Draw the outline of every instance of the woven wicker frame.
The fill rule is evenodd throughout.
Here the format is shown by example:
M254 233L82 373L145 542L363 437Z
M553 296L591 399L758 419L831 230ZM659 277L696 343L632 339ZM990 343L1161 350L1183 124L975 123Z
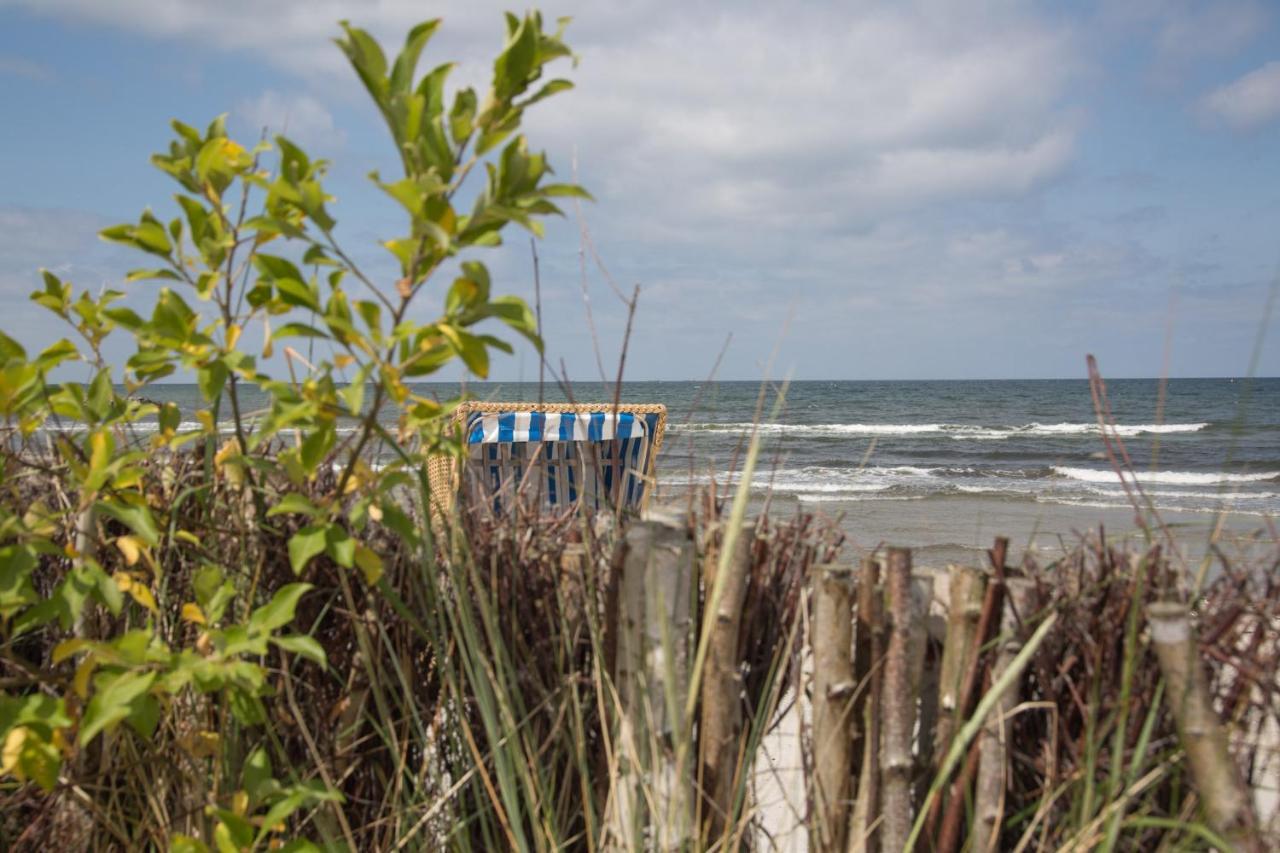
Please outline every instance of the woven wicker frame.
M645 477L652 478L664 436L668 410L664 404L637 404L587 403L579 404L468 401L459 405L452 417L452 429L461 429L465 420L472 414L497 414L517 412L588 414L598 412L622 412L641 415L658 414L658 419L649 454L647 470L641 472ZM458 467L454 458L446 456L436 456L429 460L428 467L429 482L436 511L447 515L456 497L460 484ZM642 499L642 508L647 504L653 490L646 487Z

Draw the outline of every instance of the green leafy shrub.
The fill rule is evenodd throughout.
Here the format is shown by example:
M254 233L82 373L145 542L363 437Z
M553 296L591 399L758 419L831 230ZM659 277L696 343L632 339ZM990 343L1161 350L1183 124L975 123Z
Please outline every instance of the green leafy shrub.
M0 414L4 422L0 523L0 783L12 794L40 789L57 795L57 825L94 824L93 836L114 845L233 850L276 845L291 815L340 800L335 780L273 767L270 754L289 755L276 731L282 685L291 691L290 668L344 666L330 678L378 681L363 613L407 608L386 569L391 554L413 553L423 566L434 560L431 530L419 523L430 497L425 465L430 455L457 451L443 429L456 401L439 402L412 384L459 360L474 376L487 376L494 351L512 352L510 344L488 331L496 322L541 348L532 311L519 297L495 295L489 272L473 251L497 245L512 222L538 236L558 197L587 195L574 184L553 183L545 155L531 151L520 129L526 108L571 86L545 77L548 64L571 55L560 30L548 32L539 14L511 15L488 93L445 90L451 62L419 74L418 63L441 21L415 26L392 61L366 32L344 23L338 43L387 124L402 170L394 179L370 178L404 209L406 232L383 243L399 268L396 279L382 282L356 264L337 238L335 206L323 183L327 166L283 136L248 147L230 138L221 117L202 130L174 121L175 139L151 161L176 183L177 214L166 222L150 211L101 235L148 257L125 281L160 283L149 312L125 307L118 289L91 296L47 271L33 300L66 321L76 335L33 354L0 332ZM190 430L176 404L147 401L146 386L170 376L194 378L204 401ZM354 654L335 663L313 632L334 621L339 606ZM288 379L273 375L266 362L298 338L322 356L310 363L287 351ZM121 372L106 361L102 345L112 335L127 335L136 346ZM356 845L339 809L317 823L322 835ZM54 369L77 360L88 364L89 382L55 382ZM409 309L424 299L440 299L438 316L421 323ZM264 411L245 411L245 388L266 393ZM369 464L379 444L395 452L387 465ZM159 766L184 768L174 791ZM350 437L338 435L343 420L358 425ZM440 281L456 260L456 278Z

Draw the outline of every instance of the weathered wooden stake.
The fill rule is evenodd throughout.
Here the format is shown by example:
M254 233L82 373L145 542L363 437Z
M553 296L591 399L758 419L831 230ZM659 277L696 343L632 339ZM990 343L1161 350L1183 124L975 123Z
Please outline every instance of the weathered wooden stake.
M1011 688L1003 693L997 705L985 722L980 741L980 754L975 789L974 824L971 830L970 851L997 850L1005 793L1007 789L1010 726L1007 716L1018 701L1017 691ZM991 680L997 683L1023 646L1019 633L1019 619L1026 620L1030 618L1035 584L1025 579L1006 580L1006 596L1001 626L1001 645L992 669Z
M935 768L949 748L952 735L958 722L958 704L966 664L973 653L978 621L981 612L987 577L980 569L952 564L948 569L950 581L949 604L945 637L940 666L937 722L933 739Z
M809 828L810 850L844 852L850 814L852 775L851 764L854 684L852 655L853 591L851 567L837 565L827 565L814 568L815 599L812 649L814 662L813 703L813 796Z
M1229 751L1227 737L1212 707L1195 638L1186 606L1175 602L1158 602L1150 605L1147 612L1153 645L1166 685L1165 701L1173 715L1196 789L1202 799L1209 825L1242 851L1262 851L1264 847L1260 839L1249 792L1242 783Z
M617 772L611 796L606 834L609 846L631 849L677 850L690 846L693 837L691 758L679 745L689 742L683 712L688 696L692 613L693 546L683 514L654 511L629 528L619 590L615 675L619 701L616 747Z
M880 809L879 749L880 739L880 703L883 690L884 606L883 591L880 582L880 562L872 555L864 559L857 583L858 608L855 641L854 676L857 686L854 709L855 724L861 726L861 734L854 739L853 762L859 774L855 800L848 836L850 850L862 853L875 853L880 849L878 828Z
M708 846L722 839L733 828L730 824L735 791L745 768L739 766L739 750L742 727L742 674L739 656L741 615L746 592L751 555L755 540L755 523L747 522L739 529L726 576L720 579L716 575L718 556L714 549L708 549L703 572L705 594L710 597L717 581L723 585L715 613L704 613L702 618L716 620L711 632L701 688L701 713L699 730L701 809L702 832Z
M911 554L908 549L890 548L886 564L885 597L890 626L884 665L884 683L881 701L882 724L880 757L882 816L882 850L901 851L909 837L914 815L911 787L913 764L912 747L916 713L916 698L913 693L911 651L914 644L912 634L923 629L921 622L913 620L911 586Z
M695 757L681 746L690 742L689 721L683 717L688 698L691 660L690 641L693 624L692 593L694 548L684 515L651 512L641 524L651 525L654 531L644 576L645 608L645 667L647 735L652 739L649 772L652 817L649 829L656 851L679 851L691 846L694 835L692 762ZM629 572L639 561L628 564Z

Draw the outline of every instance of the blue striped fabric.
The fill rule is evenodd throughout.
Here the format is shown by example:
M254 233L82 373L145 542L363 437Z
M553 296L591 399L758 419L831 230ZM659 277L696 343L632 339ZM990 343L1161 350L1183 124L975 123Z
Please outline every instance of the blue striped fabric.
M474 476L467 478L473 485L484 484L484 494L474 494L500 508L514 489L554 507L584 499L597 509L620 501L626 505L638 505L645 495L653 440L660 420L657 414L640 415L623 411L603 410L587 413L553 413L531 412L473 413L468 419L465 429Z

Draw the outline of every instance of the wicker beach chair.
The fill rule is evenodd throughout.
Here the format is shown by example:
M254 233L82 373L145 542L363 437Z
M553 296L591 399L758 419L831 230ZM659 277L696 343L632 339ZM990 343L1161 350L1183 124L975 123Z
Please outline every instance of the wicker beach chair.
M439 508L445 511L461 491L471 506L492 506L497 512L521 504L528 506L561 507L580 502L593 509L622 506L644 508L653 489L655 461L663 439L667 414L665 405L559 404L470 402L462 404L454 414L454 424L464 438L465 453L460 472L453 460L444 460L430 469L432 490Z

